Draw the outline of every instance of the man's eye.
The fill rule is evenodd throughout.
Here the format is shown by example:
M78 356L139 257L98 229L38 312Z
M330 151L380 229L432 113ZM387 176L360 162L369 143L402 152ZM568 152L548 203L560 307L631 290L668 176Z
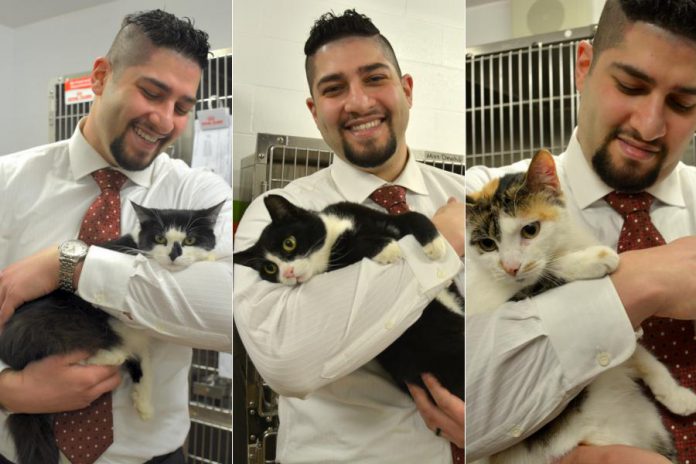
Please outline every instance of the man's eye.
M616 83L619 90L623 93L627 95L638 95L643 93L644 91L643 87L638 86L634 86L628 85L622 82L617 80Z

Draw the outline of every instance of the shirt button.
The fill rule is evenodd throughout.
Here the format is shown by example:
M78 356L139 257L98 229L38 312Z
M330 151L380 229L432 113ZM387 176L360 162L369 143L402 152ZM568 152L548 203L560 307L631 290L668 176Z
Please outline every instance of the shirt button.
M522 434L522 430L521 426L517 425L515 425L510 431L510 436L511 436L516 438L521 436Z
M102 293L98 293L95 295L96 303L99 304L103 304L105 300L105 295Z
M445 278L446 274L443 269L438 269L437 273L437 277L441 279L444 278Z
M596 360L599 365L603 367L606 367L610 362L610 358L611 360L609 353L605 352L601 352L596 356Z
M390 330L394 328L395 323L394 319L390 319L392 320L387 321L384 326L386 330Z

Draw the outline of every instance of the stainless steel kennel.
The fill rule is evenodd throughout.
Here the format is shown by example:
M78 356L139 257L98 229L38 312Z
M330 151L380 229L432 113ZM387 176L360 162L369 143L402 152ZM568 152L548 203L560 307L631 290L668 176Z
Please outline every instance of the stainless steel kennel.
M187 463L232 464L232 380L218 376L218 352L204 350L194 350L193 359L190 373L190 387L189 400L191 420L191 427L187 443ZM232 109L232 53L230 49L223 49L214 51L203 74L197 94L196 112L205 109L224 107L231 113ZM88 113L91 102L67 104L65 96L64 85L66 79L77 76L61 76L51 83L49 95L49 137L51 142L65 139L71 136L81 118ZM190 164L193 148L193 118L189 118L187 129L172 147L166 150L172 157L182 159Z
M593 36L594 26L580 28L518 39L467 49L466 66L466 158L468 167L480 164L491 166L500 166L532 156L539 148L546 148L556 155L563 152L575 126L579 95L575 88L575 61L578 43ZM696 163L696 154L693 141L682 158L685 163L692 164Z
M257 135L256 151L241 160L240 188L240 200L248 202L270 189L281 188L293 180L310 174L329 165L332 160L333 154L322 139L261 133ZM235 332L234 356L235 360L234 383L234 411L246 411L245 423L235 422L235 432L234 455L236 464L275 464L275 442L278 424L277 409L277 396L263 380L246 354L242 344ZM463 176L465 170L464 155L411 149L416 160ZM240 420L239 412L235 417Z

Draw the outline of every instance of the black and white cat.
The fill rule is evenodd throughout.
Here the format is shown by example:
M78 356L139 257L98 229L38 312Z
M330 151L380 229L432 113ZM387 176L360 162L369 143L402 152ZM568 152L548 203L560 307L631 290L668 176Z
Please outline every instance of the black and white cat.
M494 310L507 301L522 299L574 280L602 277L616 269L619 259L615 251L600 244L571 219L567 211L551 154L541 150L535 155L526 173L509 174L491 181L478 192L466 196L467 311L469 315ZM642 380L659 402L676 414L687 415L696 412L696 396L692 391L677 384L664 365L639 344L631 358L624 363L600 375L574 399L558 417L522 442L491 457L492 464L544 464L552 462L580 444L598 445L621 444L650 449L676 462L676 454L671 435L665 428L655 405L643 392L635 380Z
M392 263L402 256L397 240L409 234L413 235L431 260L442 258L446 244L430 220L420 213L412 212L392 216L355 203L343 202L330 205L319 212L311 211L295 206L280 195L268 195L263 199L272 221L262 232L258 242L248 249L234 254L234 262L257 270L261 278L268 281L288 285L300 284L321 273L342 268L368 257L383 264ZM430 371L449 391L463 399L464 393L464 301L453 285L442 291L424 310L421 317L393 343L376 357L402 390L407 392L406 382L423 385L419 374Z
M52 355L82 350L93 354L86 363L104 365L125 365L133 381L131 396L134 406L143 420L150 419L154 413L151 402L153 375L147 337L144 331L129 327L119 320L96 308L72 293L58 290L43 297L26 303L19 307L7 323L0 337L0 359L15 370L21 370L30 362ZM207 209L197 210L151 209L132 203L140 223L136 232L98 246L130 254L144 254L170 270L182 269L197 261L214 259L213 252L216 242L214 228L222 203ZM7 425L16 447L19 464L58 464L59 454L53 432L53 416L49 414L9 414Z

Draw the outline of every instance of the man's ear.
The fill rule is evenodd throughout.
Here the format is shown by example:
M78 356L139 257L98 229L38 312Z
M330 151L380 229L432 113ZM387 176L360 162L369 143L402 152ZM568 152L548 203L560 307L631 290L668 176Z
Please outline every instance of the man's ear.
M403 89L410 108L412 107L413 85L413 77L409 74L404 74L401 78L401 84Z
M306 102L307 107L311 113L313 118L316 124L317 119L317 115L316 106L314 102L312 97L307 97Z
M585 79L589 73L592 64L593 56L593 47L588 40L583 40L578 45L577 57L576 58L575 75L576 87L578 91L582 92L584 85Z
M95 95L102 95L106 84L106 82L110 75L112 70L110 61L105 57L98 57L93 64L93 68L90 74L92 89Z

